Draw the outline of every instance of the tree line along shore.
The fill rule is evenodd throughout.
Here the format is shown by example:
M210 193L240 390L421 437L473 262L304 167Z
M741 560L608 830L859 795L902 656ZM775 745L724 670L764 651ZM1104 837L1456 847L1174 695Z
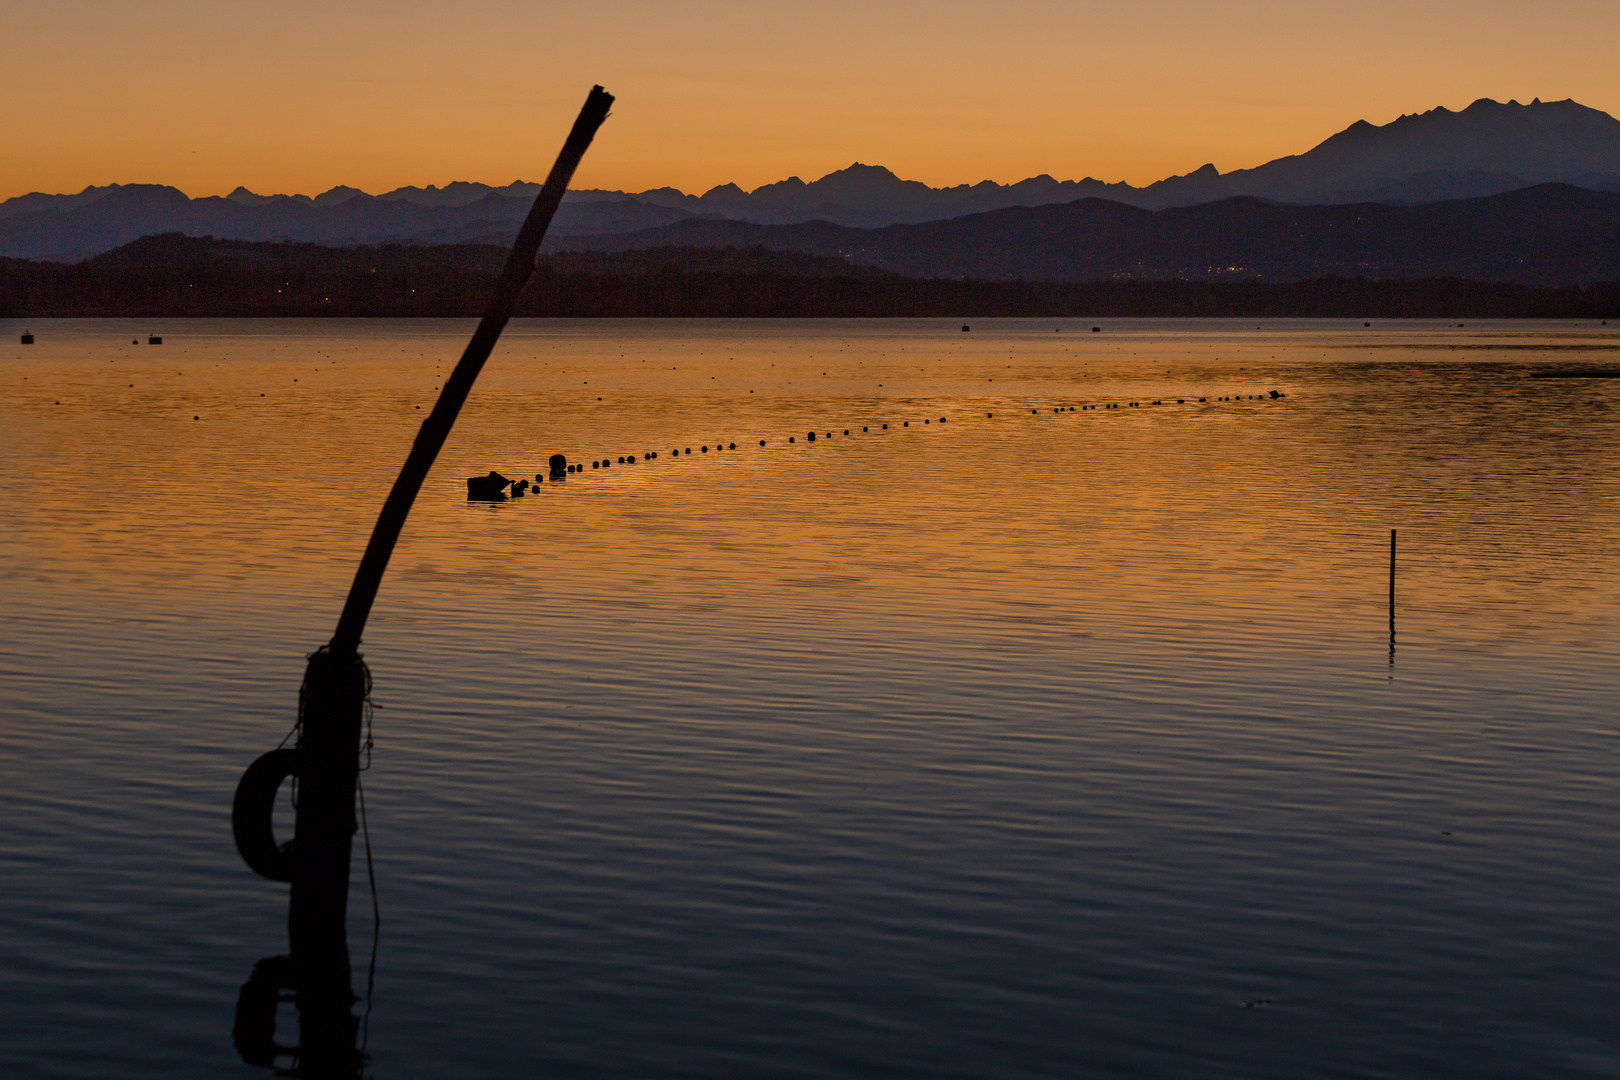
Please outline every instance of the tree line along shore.
M1620 281L1556 288L1446 278L1407 280L1331 277L1277 283L1243 276L1240 268L1205 280L1157 279L1149 267L1112 280L1064 283L913 278L832 258L753 248L667 248L606 254L544 255L515 312L519 317L975 317L1620 318ZM507 253L493 245L398 245L338 248L307 244L226 241L170 235L146 237L78 265L0 259L0 317L477 317Z

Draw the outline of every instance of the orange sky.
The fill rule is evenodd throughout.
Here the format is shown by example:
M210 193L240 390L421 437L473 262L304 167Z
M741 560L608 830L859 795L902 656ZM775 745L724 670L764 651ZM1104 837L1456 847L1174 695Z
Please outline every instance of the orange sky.
M1103 5L1032 0L785 4L762 2L566 4L537 0L246 3L241 0L2 0L7 46L1 72L0 197L117 182L171 183L192 195L225 194L240 183L262 193L317 192L341 183L376 192L407 184L542 179L589 85L602 82L620 101L576 179L576 186L637 190L665 184L696 192L729 180L749 188L794 174L809 180L858 160L936 185L1050 175L1144 183L1213 162L1225 172L1303 150L1359 118L1378 123L1438 105L1461 109L1477 97L1573 99L1620 115L1620 5L1611 0L1340 3L1240 0L1224 5L1158 0Z

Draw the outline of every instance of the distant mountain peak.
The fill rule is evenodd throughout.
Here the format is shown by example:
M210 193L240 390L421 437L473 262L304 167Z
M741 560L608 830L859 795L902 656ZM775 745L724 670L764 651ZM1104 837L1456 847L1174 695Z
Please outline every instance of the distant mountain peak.
M1571 100L1520 103L1480 97L1459 112L1440 106L1377 125L1359 119L1302 153L1222 174L1213 163L1141 187L1092 179L1057 181L1045 172L1008 185L988 180L936 188L858 160L807 183L796 175L746 191L733 182L717 185L697 196L666 187L640 192L577 190L566 194L557 234L606 236L695 217L774 225L821 221L860 228L938 221L1016 207L1033 207L1096 198L1149 210L1196 205L1240 196L1292 204L1421 203L1495 195L1549 182L1620 192L1620 120ZM191 200L171 186L131 184L88 187L76 194L29 193L0 203L0 254L34 258L81 258L142 235L163 231L246 239L302 238L327 243L507 241L540 185L517 180L503 187L459 180L440 185L398 188L375 196L343 184L316 195L261 195L241 186L224 197Z

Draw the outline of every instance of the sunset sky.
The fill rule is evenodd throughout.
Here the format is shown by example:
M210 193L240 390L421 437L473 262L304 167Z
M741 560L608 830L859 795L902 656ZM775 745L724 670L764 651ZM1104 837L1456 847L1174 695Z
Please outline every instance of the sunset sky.
M1611 0L1327 3L1242 0L1222 5L1171 0L1102 4L1032 0L788 4L756 2L565 4L503 0L255 3L187 0L1 0L5 32L0 197L118 182L170 183L194 196L226 193L240 183L262 193L315 193L341 183L376 192L407 184L542 179L568 125L593 82L618 95L616 108L576 179L576 186L639 190L664 184L695 192L729 181L749 188L794 174L809 180L861 160L937 186L990 179L1009 183L1038 173L1141 184L1212 162L1225 172L1301 151L1360 118L1379 124L1441 104L1457 110L1480 97L1576 101L1620 114L1620 5Z

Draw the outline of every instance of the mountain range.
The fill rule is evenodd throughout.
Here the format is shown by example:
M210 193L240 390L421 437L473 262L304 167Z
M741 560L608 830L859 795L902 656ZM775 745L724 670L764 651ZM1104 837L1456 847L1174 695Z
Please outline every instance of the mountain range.
M748 191L727 183L696 196L666 187L639 192L589 190L569 192L548 236L549 250L602 250L731 235L774 247L773 234L738 231L737 226L798 226L814 222L852 229L871 229L973 218L1006 210L1099 201L1152 212L1241 198L1301 206L1361 205L1410 206L1496 195L1554 182L1594 191L1620 192L1620 119L1572 101L1504 103L1481 99L1460 112L1438 108L1375 126L1361 120L1302 154L1223 174L1212 165L1141 187L1095 180L1059 181L1045 174L1005 186L990 181L940 188L902 179L885 168L857 163L808 183L794 177ZM76 262L143 236L171 232L245 240L287 240L344 246L398 243L510 243L539 185L521 181L502 187L459 181L442 187L403 187L376 196L345 186L314 195L260 195L240 187L227 196L194 199L163 185L107 185L68 195L28 194L0 202L0 256Z

